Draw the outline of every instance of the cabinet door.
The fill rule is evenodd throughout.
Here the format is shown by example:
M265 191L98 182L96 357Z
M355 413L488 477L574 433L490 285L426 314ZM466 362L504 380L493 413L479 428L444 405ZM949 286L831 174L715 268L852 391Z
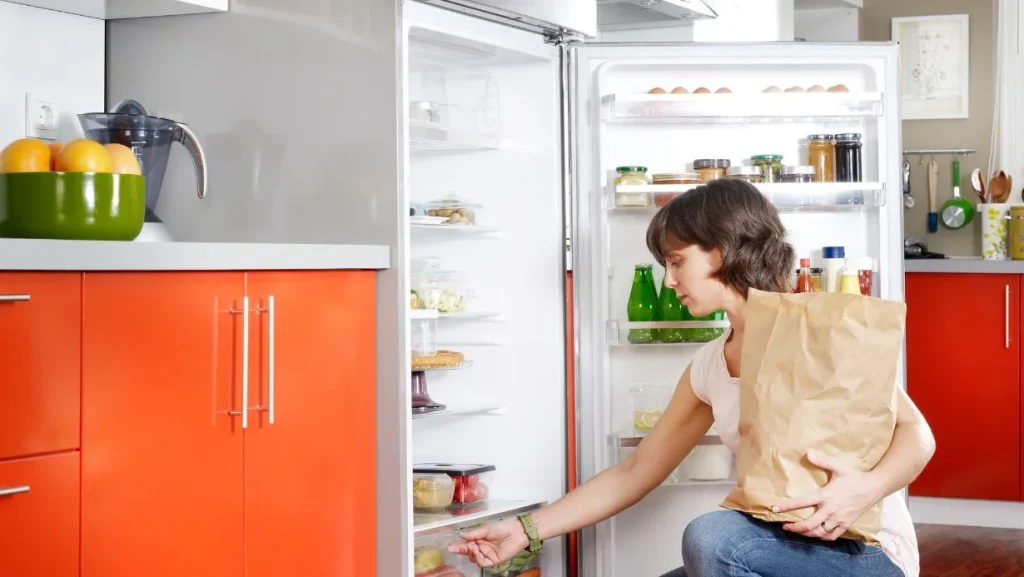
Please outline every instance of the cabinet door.
M375 570L375 415L376 411L375 278L373 271L294 271L247 273L247 292L254 307L260 307L250 335L252 372L250 399L254 424L245 433L245 543L246 577L279 577L283 575L372 575ZM269 314L269 297L274 298L273 315ZM274 424L270 424L270 405L274 406ZM270 361L274 366L272 395Z
M78 448L80 423L81 275L77 273L18 273L0 273L0 459L54 452Z
M79 577L79 452L72 452L0 462L0 575L14 577Z
M936 454L919 478L910 487L910 495L921 496L1015 501L1019 499L1021 486L1020 418L1020 388L1019 277L1015 275L910 273L906 275L908 392L929 422L937 442Z
M240 306L244 288L243 273L174 273L85 273L83 293L83 381L82 470L83 576L88 577L136 577L142 572L149 577L178 577L186 575L242 576L242 435L239 418L229 413L240 408L239 382L242 315L230 312Z

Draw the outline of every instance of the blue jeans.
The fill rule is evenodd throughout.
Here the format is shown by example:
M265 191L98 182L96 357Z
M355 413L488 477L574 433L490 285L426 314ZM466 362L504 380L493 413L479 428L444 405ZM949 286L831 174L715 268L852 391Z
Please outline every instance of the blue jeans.
M845 539L829 542L784 531L781 523L766 523L739 512L727 510L703 514L688 525L683 536L682 551L684 566L661 577L904 577L903 573L880 548L866 545L858 541Z

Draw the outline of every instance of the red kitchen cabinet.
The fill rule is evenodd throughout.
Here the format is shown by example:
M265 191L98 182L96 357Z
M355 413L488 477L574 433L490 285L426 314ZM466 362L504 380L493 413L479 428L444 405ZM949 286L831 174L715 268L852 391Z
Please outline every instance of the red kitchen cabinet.
M919 496L1015 501L1021 499L1022 481L1021 424L1021 399L1022 387L1020 360L1024 347L1020 341L1020 275L990 274L944 274L910 273L906 275L907 329L907 390L928 421L936 438L937 450L931 462L909 489L911 495Z
M178 577L186 575L242 576L243 529L243 441L239 416L230 413L241 408L239 383L242 316L237 314L244 288L244 273L197 272L149 273L85 273L83 283L82 516L82 577Z
M79 577L79 452L71 451L60 453L0 462L0 575L7 577Z
M0 460L19 457L77 449L79 445L81 342L81 275L77 273L6 273L0 273L0 403ZM0 526L6 521L0 518Z
M279 577L285 575L374 575L376 544L375 416L376 412L375 273L371 271L246 272L246 290L255 313L250 324L250 406L254 408L244 437L245 471L245 577ZM274 421L270 422L270 406L274 406Z

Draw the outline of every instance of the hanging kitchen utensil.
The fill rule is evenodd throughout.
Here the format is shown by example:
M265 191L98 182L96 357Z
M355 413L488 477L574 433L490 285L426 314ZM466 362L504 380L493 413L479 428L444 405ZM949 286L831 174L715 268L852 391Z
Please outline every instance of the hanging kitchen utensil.
M954 230L959 229L970 223L974 215L974 210L970 202L960 196L960 166L958 158L954 158L952 162L952 170L953 198L944 202L941 213L943 225Z
M928 233L936 233L938 229L937 196L937 185L938 165L933 159L928 165L928 185L929 207L927 221Z
M903 164L903 196L905 209L911 209L915 206L916 202L911 193L910 186L910 176L911 166L909 161L905 157Z
M972 171L971 179L972 187L976 194L980 203L987 203L985 185L981 170L977 168Z
M992 176L989 183L990 198L992 203L1004 203L1008 200L1010 192L1010 183L1004 171L1000 171Z

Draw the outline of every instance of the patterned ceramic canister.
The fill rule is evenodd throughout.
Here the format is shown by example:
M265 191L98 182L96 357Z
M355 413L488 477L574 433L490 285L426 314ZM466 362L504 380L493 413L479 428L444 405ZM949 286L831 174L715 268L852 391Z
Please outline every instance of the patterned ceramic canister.
M993 203L987 204L983 203L977 205L977 214L981 216L981 240L982 258L988 260L1007 260L1007 233L1009 204L1003 203L997 204Z

